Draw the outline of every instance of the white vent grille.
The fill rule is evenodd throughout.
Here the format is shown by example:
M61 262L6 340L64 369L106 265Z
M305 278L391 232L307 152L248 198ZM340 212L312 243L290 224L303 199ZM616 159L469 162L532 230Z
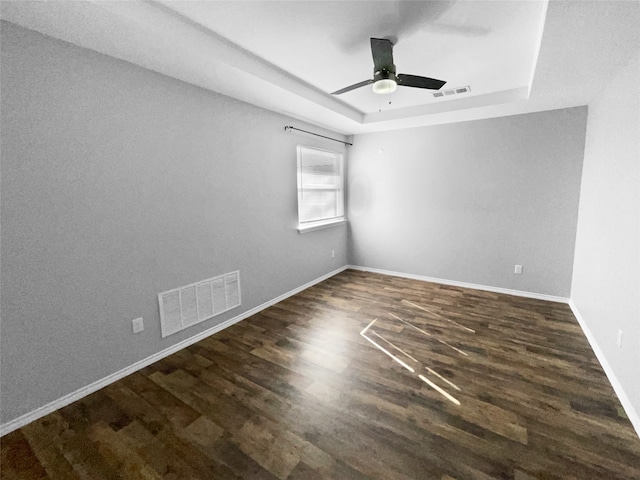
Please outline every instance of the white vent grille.
M470 92L470 88L469 86L465 86L463 87L459 87L451 89L443 90L438 91L433 93L434 98L439 98L447 96L455 95Z
M160 312L161 328L163 338L239 306L241 301L239 270L158 294Z

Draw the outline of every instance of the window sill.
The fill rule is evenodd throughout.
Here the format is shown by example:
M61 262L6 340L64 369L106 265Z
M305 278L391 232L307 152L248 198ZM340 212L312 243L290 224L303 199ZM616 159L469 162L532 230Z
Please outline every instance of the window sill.
M299 234L303 234L314 231L334 227L348 223L346 219L341 219L327 222L320 222L308 225L302 226L299 225L297 229Z

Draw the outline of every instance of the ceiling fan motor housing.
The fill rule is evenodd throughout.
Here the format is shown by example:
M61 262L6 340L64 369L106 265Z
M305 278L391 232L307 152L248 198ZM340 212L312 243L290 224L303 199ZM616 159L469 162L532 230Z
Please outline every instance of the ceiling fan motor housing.
M385 80L394 80L397 84L395 65L392 65L390 69L384 68L378 71L374 71L374 81Z

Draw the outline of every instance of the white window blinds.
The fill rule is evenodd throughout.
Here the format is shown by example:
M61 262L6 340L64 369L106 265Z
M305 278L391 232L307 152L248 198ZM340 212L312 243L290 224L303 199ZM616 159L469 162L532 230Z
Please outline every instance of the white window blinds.
M298 205L299 225L303 227L319 223L325 223L344 220L344 197L343 158L341 154L312 148L299 146L298 151Z

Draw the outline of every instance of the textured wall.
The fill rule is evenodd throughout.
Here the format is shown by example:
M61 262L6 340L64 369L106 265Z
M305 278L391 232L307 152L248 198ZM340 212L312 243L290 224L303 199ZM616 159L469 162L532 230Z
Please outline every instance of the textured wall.
M607 88L589 107L589 111L576 244L575 262L571 297L635 410L636 422L640 419L640 88L640 57L636 56L630 63L613 77ZM616 341L618 329L623 331L622 346L618 348Z
M363 135L356 135L350 154L350 263L362 266L490 286L565 297L570 293L572 267L587 110L578 108ZM523 275L514 275L514 264L523 264Z
M292 119L217 95L143 69L3 22L1 78L2 121L2 371L2 423L13 419L253 307L270 300L346 264L346 226L301 235L297 234L296 143L343 151L339 144L308 136L285 134L283 129ZM237 269L241 272L243 306L162 340L160 334L157 293ZM131 319L144 316L146 329L135 337L131 332Z

